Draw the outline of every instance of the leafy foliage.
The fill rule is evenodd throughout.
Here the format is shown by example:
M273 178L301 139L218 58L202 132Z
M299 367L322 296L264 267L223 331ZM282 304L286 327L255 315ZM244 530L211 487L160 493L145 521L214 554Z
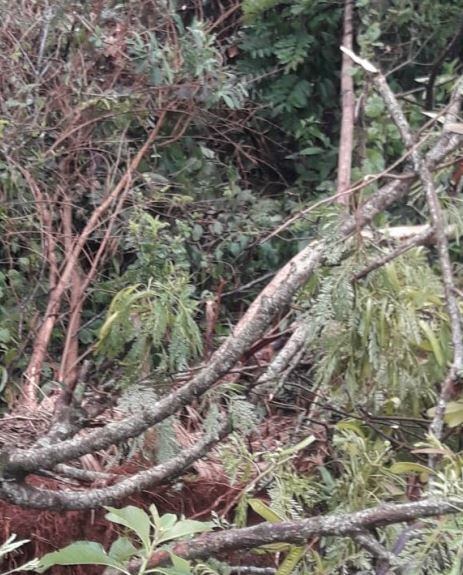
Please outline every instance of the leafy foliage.
M270 2L249 0L243 6L247 24L241 45L244 55L241 65L245 73L251 74L254 81L251 95L267 105L266 116L279 127L289 147L295 140L297 153L285 155L294 161L292 167L304 182L322 182L332 171L336 157L333 145L337 134L333 131L336 109L327 107L326 102L335 102L336 76L339 65L339 53L329 39L338 33L341 13L337 7L323 1Z
M108 507L106 518L110 521L127 529L131 537L120 536L111 546L108 552L98 543L87 541L76 542L58 551L50 553L41 558L37 571L41 574L54 565L77 565L88 564L109 566L125 574L129 573L126 566L127 562L134 556L141 559L139 574L149 573L163 573L167 575L187 575L194 572L192 564L186 560L171 554L173 566L154 569L148 569L148 560L155 549L159 547L164 548L165 544L175 540L189 538L194 535L210 530L213 524L186 519L178 519L174 514L167 514L160 516L155 506L151 505L149 515L141 509L133 506L128 506L121 509Z
M366 260L357 261L357 255L344 261L335 272L321 279L310 309L310 317L313 322L313 337L307 344L315 354L315 379L319 384L337 392L342 401L357 402L376 409L391 409L405 402L417 411L426 395L432 399L434 386L443 376L449 357L449 332L439 280L430 266L422 249L417 249L406 254L367 276L365 280L353 283L354 269L361 269ZM416 389L420 389L420 398L416 398Z

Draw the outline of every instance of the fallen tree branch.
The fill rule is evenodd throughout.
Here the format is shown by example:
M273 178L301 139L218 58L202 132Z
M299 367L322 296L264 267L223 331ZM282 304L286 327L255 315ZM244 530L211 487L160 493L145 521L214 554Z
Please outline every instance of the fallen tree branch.
M420 151L415 147L411 154L411 158L415 172L421 181L427 200L437 248L442 276L446 305L450 321L453 350L453 361L446 378L442 385L433 420L430 426L430 432L440 440L442 436L446 406L452 396L455 384L460 377L463 366L463 336L459 306L455 293L455 287L447 237L445 229L446 225L430 170ZM373 75L375 84L383 99L396 125L407 148L412 149L415 143L413 135L407 120L394 94L381 73L377 72ZM430 456L430 466L435 465L435 456ZM460 83L463 88L463 82Z
M12 476L33 471L41 468L52 469L56 464L75 459L86 454L139 435L147 429L171 415L206 391L231 369L245 351L265 333L276 314L290 302L298 290L307 280L322 260L326 246L322 240L310 244L300 252L285 265L254 301L233 332L211 358L208 364L185 386L163 398L152 407L147 407L138 414L117 422L111 423L82 437L73 438L54 445L38 449L34 447L10 452L6 458L4 471ZM340 227L339 239L345 238L358 231L371 222L374 217L406 195L412 182L411 180L394 180L386 185L368 199L361 208ZM445 132L428 155L431 169L456 148L463 139L461 135Z
M386 504L356 512L324 515L297 521L286 521L279 523L262 523L255 526L205 534L190 541L183 541L172 545L169 551L159 550L152 555L148 563L148 568L153 568L169 562L171 553L189 559L203 559L237 549L247 549L278 542L282 542L303 545L308 538L319 536L338 536L361 537L365 534L365 530L400 523L412 521L419 518L426 518L440 515L461 513L463 503L462 499L439 499L435 498L410 503ZM130 573L137 573L140 565L140 560L131 560L127 568ZM116 575L111 568L105 570L104 575Z
M186 385L157 402L154 406L148 406L135 416L116 422L82 436L39 448L19 449L4 454L3 477L19 478L39 469L52 469L59 463L68 461L139 435L189 403L209 389L236 364L249 347L265 333L277 313L290 303L297 291L307 280L323 259L328 244L323 241L316 241L306 247L283 267L255 300L232 333L215 353L208 364ZM341 241L369 224L373 218L406 195L414 177L408 177L390 182L373 195L359 208L354 217L349 218L340 228L337 240ZM460 135L445 131L426 157L430 170L456 148L463 139ZM10 484L9 494L23 505L45 505L38 495L25 490L19 493L17 484ZM459 97L453 97L449 109L448 117L453 120L458 115ZM70 493L64 493L62 504Z
M277 383L279 387L283 383L283 379L288 372L288 370L293 363L294 359L304 348L307 339L310 333L311 327L307 320L302 319L297 322L297 326L284 346L273 359L263 374L258 379L252 390L252 395L259 395L273 392Z
M355 274L354 274L353 279L357 281L363 278L370 273L392 261L401 255L414 247L427 244L433 241L434 233L433 229L430 226L427 225L423 226L411 226L413 227L423 229L415 235L411 235L408 239L400 244L394 249L383 256L374 260L364 268ZM449 237L455 235L456 230L454 226L451 226L446 229L446 233Z
M213 446L227 435L232 430L228 421L216 431L206 435L203 439L196 442L193 446L183 450L176 456L166 462L127 477L110 486L80 491L60 491L36 488L20 481L0 480L0 497L14 504L39 509L55 509L62 510L95 508L99 506L114 504L119 500L141 490L150 488L163 482L174 478L185 471L193 463L208 453Z

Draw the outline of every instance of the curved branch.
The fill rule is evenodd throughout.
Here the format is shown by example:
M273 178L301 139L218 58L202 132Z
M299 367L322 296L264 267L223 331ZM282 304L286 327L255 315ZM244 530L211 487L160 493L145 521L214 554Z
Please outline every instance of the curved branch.
M172 479L182 473L193 463L208 453L211 448L220 440L224 438L231 429L228 421L214 433L208 434L191 448L185 449L165 463L157 465L149 469L142 471L122 480L111 486L81 491L57 491L37 488L23 483L5 480L0 481L0 497L14 504L31 508L69 510L94 508L99 506L111 504L134 493Z

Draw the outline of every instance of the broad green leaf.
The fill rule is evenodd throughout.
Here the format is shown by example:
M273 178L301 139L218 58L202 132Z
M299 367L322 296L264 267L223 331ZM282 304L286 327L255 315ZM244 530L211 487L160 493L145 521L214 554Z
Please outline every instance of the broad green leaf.
M120 563L123 563L127 561L134 555L137 553L137 548L133 544L129 538L125 537L120 537L114 541L109 550L108 555L110 558L115 560Z
M463 401L450 401L446 406L445 413L447 414L454 413L458 413L462 411L463 409Z
M324 150L320 147L309 147L302 149L299 153L299 155L305 156L318 155L324 152Z
M284 449L281 453L282 456L287 456L292 455L296 453L305 448L314 442L317 439L312 435L310 435L295 445L286 449Z
M92 564L97 565L105 565L114 567L124 571L123 566L117 561L108 556L101 544L95 542L85 541L77 541L58 551L46 554L40 559L37 571L41 573L54 565L88 565Z
M168 530L163 531L162 536L158 539L158 543L164 542L170 540L194 535L195 534L211 530L214 525L212 522L203 522L185 519L177 522L173 527Z
M3 343L7 343L10 341L11 337L10 331L6 328L0 328L0 342Z
M176 515L167 513L168 514L165 514L160 517L158 526L159 530L166 531L170 529L174 526L177 521L177 517Z
M454 401L448 403L445 410L444 419L445 423L450 427L455 427L463 423L463 401ZM435 413L435 408L432 408L427 411L427 415L430 417L434 417Z
M463 408L458 412L446 413L444 417L444 421L446 422L449 427L456 427L462 424L463 422Z
M191 566L191 562L172 553L170 553L171 560L174 568L179 575L189 575L192 573Z
M150 538L151 524L148 514L143 510L134 506L126 506L126 507L119 509L111 507L105 507L109 512L105 517L110 521L124 526L135 532L141 541L145 549L149 549L151 544Z

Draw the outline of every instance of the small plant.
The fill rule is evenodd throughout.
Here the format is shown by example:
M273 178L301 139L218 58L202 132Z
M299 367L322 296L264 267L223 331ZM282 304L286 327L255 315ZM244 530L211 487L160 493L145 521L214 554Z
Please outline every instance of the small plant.
M133 558L140 559L139 575L150 573L160 573L166 575L187 575L193 572L192 563L171 553L172 566L151 568L147 568L149 559L156 549L166 549L166 543L180 539L185 539L202 532L208 531L213 527L213 523L184 519L179 520L174 514L165 514L160 516L154 504L149 507L150 514L135 506L129 506L119 509L111 507L105 507L108 511L105 517L111 522L121 525L129 530L131 537L122 535L113 543L107 552L100 543L89 541L77 541L57 551L44 555L36 568L37 572L42 573L54 565L102 565L110 567L125 574L130 575L127 566L128 561Z
M29 540L22 540L16 541L16 534L12 534L4 543L0 545L0 562L4 556L8 554L17 549L23 545L29 542ZM38 567L39 563L39 559L34 559L24 564L19 566L15 568L2 572L1 575L8 575L11 573L26 571L33 571Z

